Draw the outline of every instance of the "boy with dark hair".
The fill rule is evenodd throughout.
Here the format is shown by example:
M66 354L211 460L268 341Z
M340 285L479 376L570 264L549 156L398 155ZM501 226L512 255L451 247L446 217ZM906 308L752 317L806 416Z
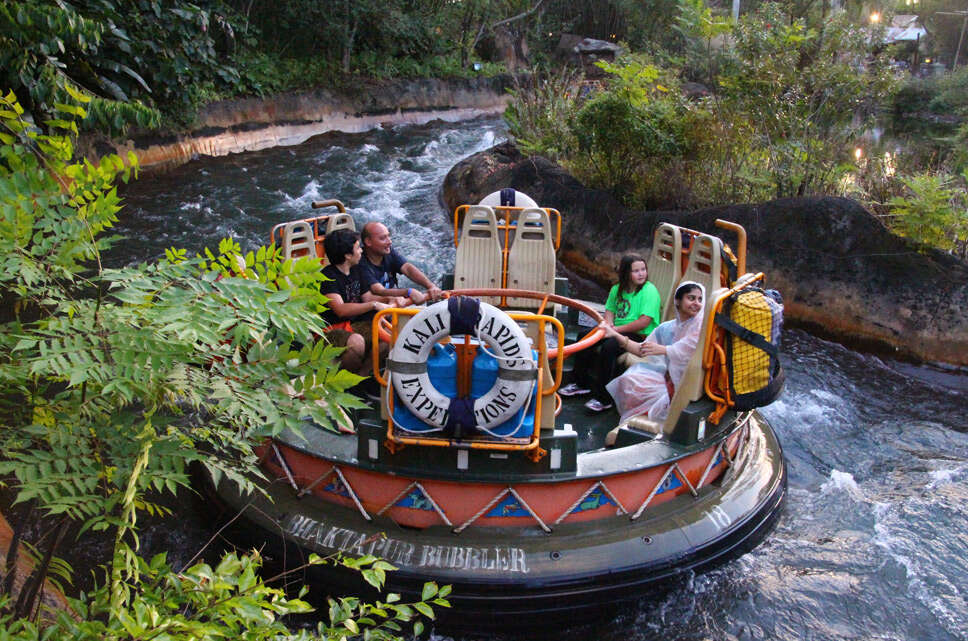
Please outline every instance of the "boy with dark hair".
M331 327L326 334L332 345L346 348L341 358L342 367L361 375L367 375L366 357L370 347L370 325L374 312L391 306L365 289L359 266L362 253L359 237L355 231L341 229L328 234L324 241L324 247L329 264L323 269L323 273L328 279L321 284L321 292L329 298L328 308L322 315Z

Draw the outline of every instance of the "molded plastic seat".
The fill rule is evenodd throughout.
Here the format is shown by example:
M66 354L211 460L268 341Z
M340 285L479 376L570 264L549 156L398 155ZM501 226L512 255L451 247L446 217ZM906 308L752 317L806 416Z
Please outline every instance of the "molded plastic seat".
M318 258L312 224L301 220L287 223L282 230L283 243L282 247L285 259L290 259L298 257L307 256L314 258Z
M512 289L522 289L553 294L555 289L556 260L552 230L548 213L541 208L530 208L521 211L518 216L516 233L508 255L507 288ZM532 299L510 297L507 302L510 307L529 309L540 306L540 301Z
M348 229L352 231L356 231L355 221L353 219L348 213L340 213L331 215L330 215L326 222L325 234L329 234L334 231L340 229Z
M648 261L648 277L658 290L661 306L659 323L674 318L674 306L672 302L675 288L682 276L680 258L682 246L681 232L677 227L668 223L663 223L655 230L652 251Z
M454 278L454 289L477 288L502 288L502 252L495 212L490 206L471 206L465 215L457 251ZM500 297L481 297L482 301L497 305L500 301Z
M722 257L723 241L717 237L705 234L701 234L692 240L689 255L689 259L681 280L690 280L702 284L707 292L713 292L721 286L720 275L722 264Z

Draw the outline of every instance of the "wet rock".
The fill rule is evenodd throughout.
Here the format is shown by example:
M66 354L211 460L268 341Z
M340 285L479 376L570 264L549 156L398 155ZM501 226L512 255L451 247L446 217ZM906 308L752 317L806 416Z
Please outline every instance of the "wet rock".
M919 245L891 233L880 221L855 201L835 197L782 199L759 204L722 206L694 211L630 211L605 192L586 188L559 166L541 157L524 157L512 143L505 143L466 159L454 167L445 180L443 198L450 211L460 203L475 202L496 189L510 187L529 194L540 204L560 210L564 217L561 261L574 273L605 286L613 282L615 265L622 253L632 251L647 254L655 226L663 220L704 232L717 233L713 220L720 218L742 224L748 232L748 268L766 273L768 285L783 291L788 322L857 347L871 348L918 359L968 366L968 265L949 254ZM730 234L719 234L731 241Z

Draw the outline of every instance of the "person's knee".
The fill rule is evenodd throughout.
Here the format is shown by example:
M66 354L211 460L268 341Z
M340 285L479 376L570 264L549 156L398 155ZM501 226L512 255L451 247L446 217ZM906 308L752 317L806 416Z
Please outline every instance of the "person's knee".
M346 345L347 351L351 351L357 356L361 358L365 353L366 347L364 338L359 334L354 333L348 337Z

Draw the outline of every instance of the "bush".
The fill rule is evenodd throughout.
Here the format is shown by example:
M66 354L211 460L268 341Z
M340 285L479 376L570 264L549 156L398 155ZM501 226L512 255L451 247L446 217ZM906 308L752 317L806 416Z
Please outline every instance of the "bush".
M556 74L537 68L523 84L519 78L515 79L515 88L510 91L511 101L504 114L510 134L524 153L545 156L558 162L570 157L575 147L575 142L570 124L577 108L577 95L583 90L580 74L566 68Z
M957 178L942 174L922 173L902 179L908 194L892 198L889 202L892 228L902 235L932 246L951 251L957 250L964 258L968 233L968 192L965 187L968 175Z

